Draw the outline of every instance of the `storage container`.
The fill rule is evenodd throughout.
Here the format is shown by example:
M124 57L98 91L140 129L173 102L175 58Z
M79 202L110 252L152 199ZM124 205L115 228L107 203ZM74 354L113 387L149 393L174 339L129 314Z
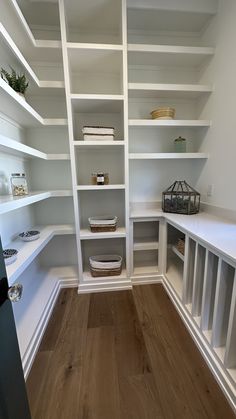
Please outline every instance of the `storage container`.
M122 270L122 257L118 255L100 255L96 256L91 256L89 259L90 268L91 274L93 277L116 276L120 275Z
M24 173L20 174L21 173L13 173L11 177L11 184L12 192L13 196L21 196L26 195L28 194L28 190L26 178Z
M176 181L168 188L163 192L162 197L162 209L164 212L184 214L189 215L198 213L200 208L200 193L199 193L189 185L188 185L186 181Z
M89 220L90 228L92 232L112 232L116 231L117 223L117 217L115 216L99 216L95 217L90 217Z

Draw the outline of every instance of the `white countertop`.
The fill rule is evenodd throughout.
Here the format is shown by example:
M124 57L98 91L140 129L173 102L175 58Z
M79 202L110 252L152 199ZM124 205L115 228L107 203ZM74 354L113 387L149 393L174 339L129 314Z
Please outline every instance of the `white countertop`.
M132 210L130 216L132 219L147 218L156 218L161 217L173 223L177 228L196 237L207 245L221 253L225 256L229 258L234 262L236 262L236 223L225 219L214 216L205 212L201 212L195 215L185 215L165 213L159 208L156 209L152 208L138 208Z

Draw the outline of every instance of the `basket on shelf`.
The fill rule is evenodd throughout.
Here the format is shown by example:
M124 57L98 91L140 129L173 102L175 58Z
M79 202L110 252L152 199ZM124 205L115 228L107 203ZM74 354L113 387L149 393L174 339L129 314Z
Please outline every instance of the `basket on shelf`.
M176 246L177 250L184 256L185 254L185 239L183 238L179 238Z
M159 107L151 112L152 119L161 119L166 120L173 119L175 118L175 114L176 112L174 108L170 107Z
M199 193L184 181L176 181L168 188L163 192L162 197L162 210L165 212L171 213L184 214L189 215L198 213L200 209L200 193Z
M90 227L91 231L92 232L96 233L97 232L112 232L116 231L117 225L117 220L118 220L116 216L98 216L94 217L90 217L89 220Z
M122 268L122 257L118 255L100 255L96 256L91 256L89 259L90 269L92 277L118 276L121 274Z

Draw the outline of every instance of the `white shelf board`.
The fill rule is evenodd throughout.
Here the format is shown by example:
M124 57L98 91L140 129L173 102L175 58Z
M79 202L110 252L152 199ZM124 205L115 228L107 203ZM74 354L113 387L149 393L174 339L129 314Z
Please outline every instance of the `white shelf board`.
M30 126L45 125L67 125L67 119L45 119L40 116L29 104L2 79L0 77L0 112L7 115L7 116L21 125L26 127Z
M181 67L198 67L202 65L203 61L213 56L215 52L215 49L211 47L196 47L186 46L164 45L138 44L128 44L128 59L129 65L135 66L139 65L146 66Z
M124 227L120 227L114 232L92 232L88 229L81 229L80 232L80 239L83 240L92 240L101 239L120 238L125 238L126 236L126 231Z
M26 196L14 197L11 195L0 196L0 214L3 214L35 203L49 198L54 197L72 196L72 191L68 190L59 190L55 191L47 191L31 192L27 195Z
M183 84L165 84L143 83L128 83L129 94L129 98L170 98L174 97L177 98L189 98L194 99L198 98L202 94L208 94L213 92L212 86L207 85Z
M154 250L158 250L159 248L159 244L157 240L152 240L149 238L139 238L134 241L133 248L134 251L143 251Z
M171 248L174 253L184 262L184 255L181 254L176 247L177 246L172 246Z
M64 88L64 82L62 81L40 81L36 74L17 46L4 26L0 23L0 34L2 38L12 53L17 59L19 61L26 71L31 80L35 83L37 87L42 88L42 92L46 89L60 89ZM29 92L31 89L31 85L30 83L30 87ZM36 91L38 92L41 90L39 89ZM47 90L47 94L49 93Z
M22 156L29 158L39 158L45 160L69 160L71 155L67 154L47 154L17 141L11 139L7 137L0 135L0 151L8 153L13 155Z
M145 160L174 159L208 159L208 154L204 153L130 153L129 155L129 159L132 160Z
M78 191L94 190L98 191L99 190L116 190L125 189L125 185L123 184L110 184L108 185L78 185L77 188Z
M35 227L31 229L40 231L40 238L37 240L29 242L23 242L18 236L15 240L8 244L7 248L13 248L18 250L17 260L13 264L6 266L7 273L9 285L12 285L22 273L30 264L37 256L52 238L56 235L63 235L74 234L74 227L71 225L49 225L51 226Z
M76 112L87 113L117 113L122 111L124 95L114 95L92 94L71 94L70 97L72 101L73 110Z
M72 142L75 147L80 147L84 149L89 148L104 148L121 146L122 148L125 144L125 142L121 140L107 141L103 140L99 141L92 141L76 140Z
M67 41L66 46L70 51L70 49L81 50L85 49L86 50L101 50L118 51L122 51L123 49L123 45L115 44L108 44L90 43L68 42Z
M210 127L211 125L211 121L207 120L163 120L143 119L130 119L129 122L129 126L134 126L155 127L194 127L198 128L203 127Z
M159 275L158 266L150 265L146 264L146 266L143 262L143 264L139 266L135 266L133 272L133 277L148 276L154 276L154 277Z
M117 276L98 277L92 277L92 276L89 270L85 270L83 274L83 282L98 282L96 281L103 282L108 282L115 281L119 282L119 281L127 279L127 276L126 269L122 269L121 275Z

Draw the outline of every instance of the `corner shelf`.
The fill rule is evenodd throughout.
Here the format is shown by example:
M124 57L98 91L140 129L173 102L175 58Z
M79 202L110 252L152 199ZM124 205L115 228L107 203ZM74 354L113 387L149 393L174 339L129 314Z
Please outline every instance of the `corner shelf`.
M2 79L0 79L0 102L1 104L0 111L5 114L13 120L19 123L20 125L28 127L33 126L48 125L46 126L62 125L66 125L68 120L59 118L57 119L54 118L50 119L44 119L18 94Z
M213 90L211 86L207 85L187 84L165 84L143 83L129 83L128 85L129 93L129 97L132 98L167 98L173 97L178 98L189 98L194 99L198 98L202 94L207 94L212 93Z
M59 190L57 191L31 192L27 195L26 196L14 197L11 195L0 196L0 214L2 214L21 208L35 203L52 197L59 197L72 196L72 191L66 190Z
M47 154L17 141L11 139L7 137L0 135L0 149L2 152L6 152L14 155L21 156L23 155L27 158L37 158L45 160L70 160L70 155L68 154Z
M13 248L18 250L17 260L13 264L6 266L7 274L9 282L9 285L12 285L22 273L38 255L52 238L56 235L65 235L74 234L74 227L71 225L50 225L52 226L40 227L35 227L33 228L40 231L40 238L37 240L29 242L24 242L18 238L10 243L7 247Z
M126 231L124 227L120 227L114 232L95 232L97 233L92 232L88 229L81 229L80 232L80 239L83 240L96 240L101 239L120 238L125 238L126 236Z
M205 120L162 120L142 119L130 119L128 123L129 123L129 126L158 127L196 127L194 128L210 127L211 125L211 121Z
M129 159L132 160L154 160L173 159L208 159L208 154L204 153L130 153L129 155Z

